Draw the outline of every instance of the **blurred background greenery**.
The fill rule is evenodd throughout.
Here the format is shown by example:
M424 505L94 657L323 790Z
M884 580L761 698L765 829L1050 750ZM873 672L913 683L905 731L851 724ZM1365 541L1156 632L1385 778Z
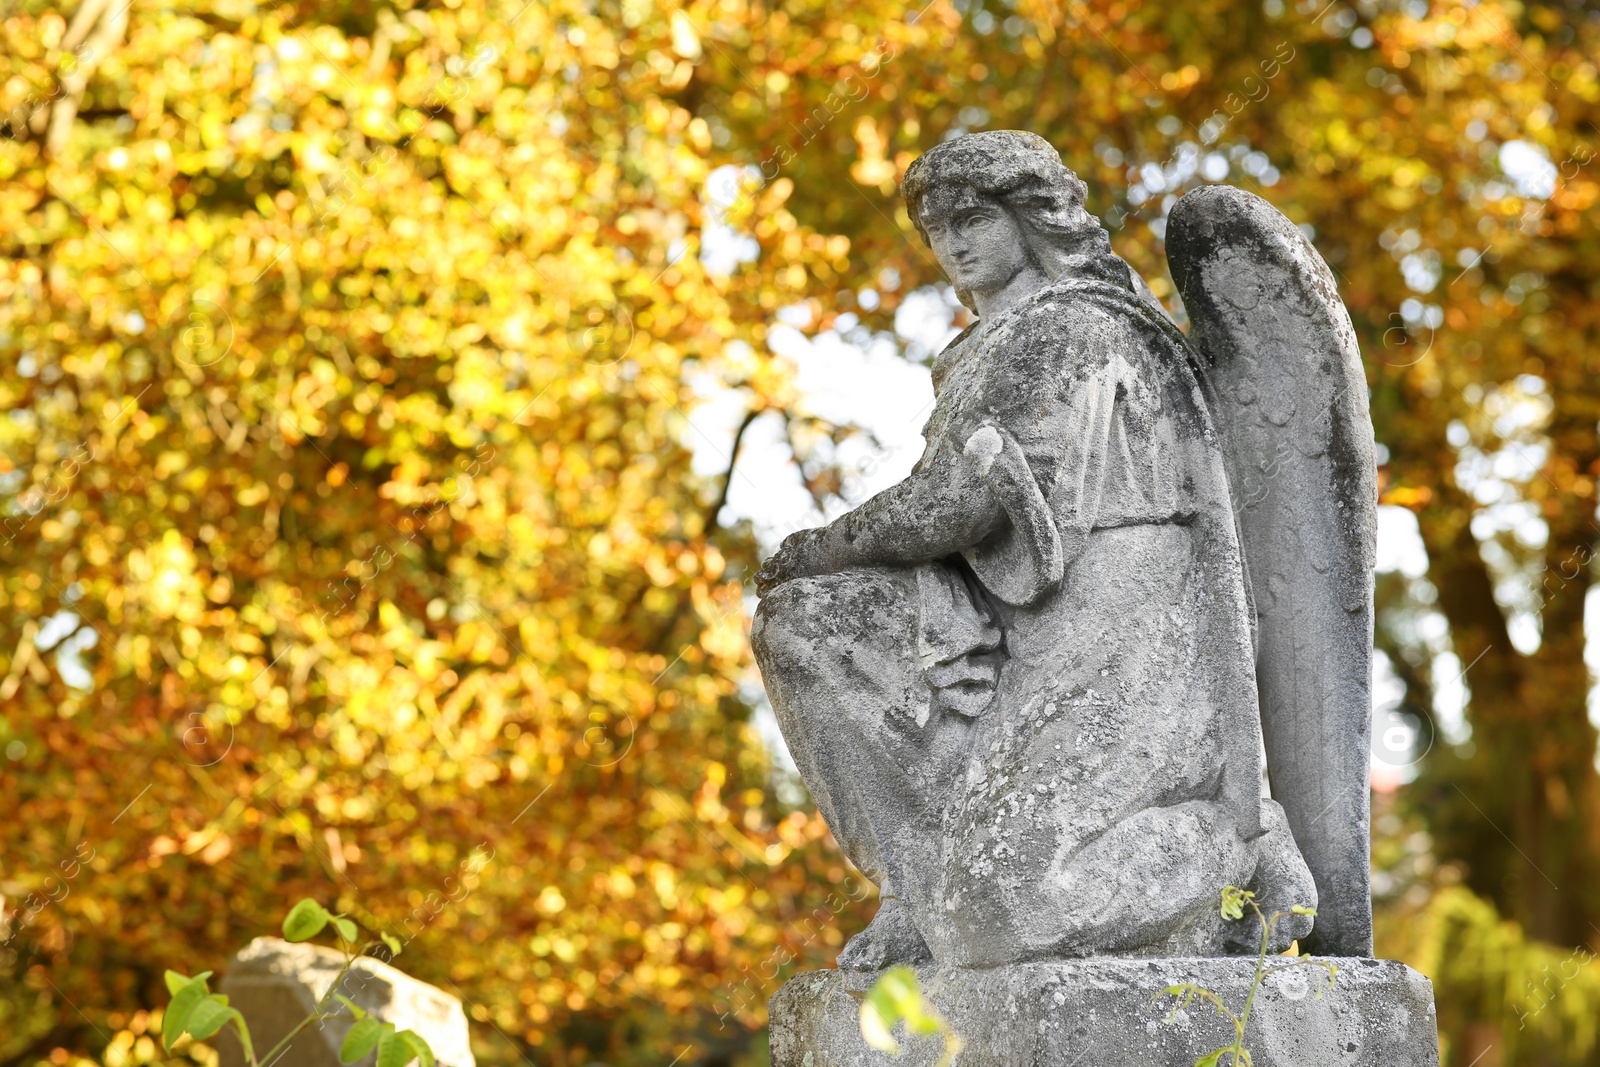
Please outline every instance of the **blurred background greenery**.
M1447 1067L1599 1063L1600 828L1589 606L1600 468L1599 11L1591 3L1421 0L934 0L921 8L869 0L288 0L0 0L0 616L0 1065L157 1063L162 968L214 968L306 895L405 937L407 969L465 999L483 1064L764 1063L764 1001L794 969L825 965L872 908L774 746L745 641L753 566L787 528L839 512L910 464L891 430L823 402L816 368L872 407L919 409L932 350L964 321L894 193L909 160L959 131L1023 127L1048 137L1083 178L1115 244L1182 316L1160 253L1165 214L1184 189L1224 180L1265 196L1310 234L1336 273L1368 358L1383 496L1374 764L1378 948L1433 977Z

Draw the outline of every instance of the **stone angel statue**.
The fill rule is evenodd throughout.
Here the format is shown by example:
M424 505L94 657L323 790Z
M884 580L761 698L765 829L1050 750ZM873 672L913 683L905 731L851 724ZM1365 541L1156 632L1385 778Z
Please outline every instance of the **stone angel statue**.
M1253 890L1268 907L1316 906L1278 925L1278 950L1294 939L1322 954L1371 956L1367 823L1375 467L1366 386L1352 329L1327 267L1301 233L1263 200L1227 186L1204 187L1181 198L1170 215L1166 252L1194 328L1182 333L1085 208L1086 188L1040 136L1007 130L964 136L933 149L910 166L902 188L912 220L976 320L937 357L926 451L910 476L828 526L792 535L760 570L753 647L788 747L842 849L881 890L877 917L840 952L840 968L862 970L925 960L970 967L1087 956L1215 956L1254 951L1260 932L1219 916L1218 893L1228 883Z

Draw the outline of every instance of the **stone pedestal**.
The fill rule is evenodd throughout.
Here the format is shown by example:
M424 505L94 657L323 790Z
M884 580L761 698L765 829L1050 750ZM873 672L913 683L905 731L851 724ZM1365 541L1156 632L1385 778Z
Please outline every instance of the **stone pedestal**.
M328 948L263 936L254 940L235 957L218 987L246 1019L257 1054L261 1057L305 1018L328 992L344 963L344 956ZM459 999L371 957L361 957L338 991L381 1020L418 1033L429 1043L441 1067L473 1067L468 1025ZM351 1024L333 1021L303 1030L276 1061L274 1067L343 1067L337 1053ZM229 1028L213 1039L220 1056L220 1067L244 1067L243 1052ZM371 1052L356 1065L371 1067L377 1056ZM329 1010L343 1010L336 1001Z
M1152 1002L1155 994L1171 984L1195 983L1218 993L1233 1012L1242 1012L1255 971L1255 958L1101 959L1013 965L987 970L917 968L922 988L966 1043L958 1067L1192 1067L1199 1057L1233 1042L1233 1025L1204 1003L1195 1003L1171 1024L1163 1021L1173 1001ZM1317 998L1327 979L1322 968L1302 967L1267 978L1257 995L1245 1039L1257 1067L1439 1067L1433 987L1427 978L1396 961L1341 958L1334 988ZM858 1002L878 975L829 970L799 974L771 998L770 1028L772 1067L932 1067L944 1046L936 1039L903 1040L899 1060L869 1049L859 1034Z

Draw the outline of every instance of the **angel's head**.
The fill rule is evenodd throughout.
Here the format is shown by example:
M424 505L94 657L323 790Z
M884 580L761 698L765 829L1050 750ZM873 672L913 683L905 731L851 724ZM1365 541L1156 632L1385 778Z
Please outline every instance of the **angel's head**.
M971 306L986 294L1003 290L1019 275L1029 272L1037 275L1036 284L1043 284L1047 279L1031 251L1018 221L1003 201L984 195L968 184L952 182L930 189L918 206L917 223L921 233L964 302Z
M1001 284L1030 267L1051 281L1074 275L1103 275L1110 253L1109 240L1097 220L1084 209L1086 186L1062 162L1047 140L1022 131L993 131L959 137L930 150L911 165L901 186L911 218L967 306L976 307L973 294Z

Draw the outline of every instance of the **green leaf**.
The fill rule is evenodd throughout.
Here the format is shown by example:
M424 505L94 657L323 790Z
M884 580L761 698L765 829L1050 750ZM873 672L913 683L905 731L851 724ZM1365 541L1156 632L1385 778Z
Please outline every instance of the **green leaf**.
M398 1035L409 1047L414 1053L422 1067L435 1067L436 1059L428 1043L416 1032L409 1030L402 1030Z
M333 997L350 1010L354 1018L359 1021L367 1017L367 1012L349 998L341 994L335 993Z
M1223 918L1236 920L1243 918L1243 908L1245 903L1254 899L1254 892L1242 890L1232 885L1226 885L1222 891L1220 911Z
M163 1017L163 1045L169 1049L185 1031L191 1012L210 995L205 982L212 972L207 971L192 978L174 994Z
M169 969L165 971L164 978L169 994L176 995L182 987L192 981L189 977Z
M377 1045L376 1067L406 1067L415 1057L415 1053L405 1041L401 1039L392 1024L385 1023Z
M874 1010L877 1018L887 1030L891 1030L901 1021L902 1015L898 1000L880 979L868 992L862 1004L863 1013L869 1008Z
M379 934L385 944L390 950L392 956L397 956L402 952L403 946L399 939L386 932Z
M1226 1049L1219 1049L1207 1055L1203 1056L1195 1061L1194 1067L1217 1067L1221 1054L1230 1050Z
M1315 908L1299 905L1295 905L1291 907L1291 912L1297 915L1314 916L1318 913Z
M921 992L915 973L911 968L901 965L889 969L880 978L874 988L881 990L904 1012L907 1008L920 1002Z
M353 944L359 936L359 931L355 923L347 918L336 917L332 920L340 937L347 943Z
M232 1018L238 1018L240 1013L228 1006L227 997L219 994L212 994L197 1005L187 1020L185 1029L195 1040L207 1040Z
M245 1056L245 1062L249 1064L255 1064L257 1060L247 1023L241 1014L237 1017L235 1028Z
M356 1061L367 1055L378 1043L382 1030L382 1024L374 1017L364 1016L348 1032L340 1048L339 1055L341 1062L348 1063Z
M911 1034L938 1034L947 1032L947 1024L922 993L915 972L907 966L896 966L885 972L867 993L862 1005L859 1020L864 1040L881 1051L892 1051L898 1047L892 1035L894 1027L903 1022Z
M876 1050L894 1055L898 1055L899 1047L891 1032L895 1024L899 1021L897 1017L885 1017L884 1011L894 1012L891 1004L886 1009L869 997L869 999L863 1002L859 1014L859 1026L863 1038L869 1046Z
M283 923L282 930L285 940L292 942L302 942L314 937L321 932L332 917L322 906L312 899L307 898L300 901L290 910Z

